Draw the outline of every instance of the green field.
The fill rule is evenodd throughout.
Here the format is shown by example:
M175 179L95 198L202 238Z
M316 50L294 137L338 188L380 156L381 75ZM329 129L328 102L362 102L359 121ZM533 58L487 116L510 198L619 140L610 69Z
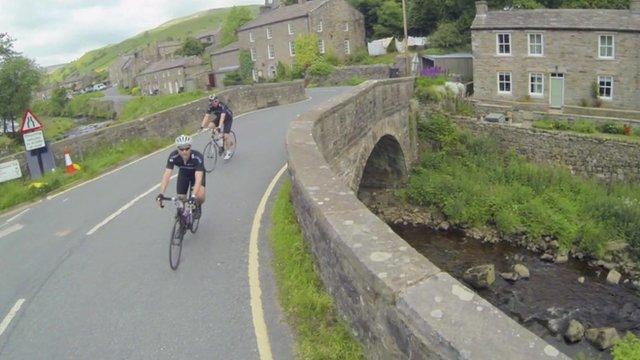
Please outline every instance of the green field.
M204 10L188 16L172 20L153 29L149 30L116 44L109 45L99 49L93 50L85 54L77 60L55 71L50 78L50 82L58 82L74 74L87 74L93 71L100 73L107 71L108 67L119 55L126 54L155 42L169 40L176 40L195 35L200 32L215 29L221 26L224 18L231 8ZM253 14L257 14L259 8L258 4L249 6Z
M201 91L194 91L185 93L151 96L138 96L127 102L125 105L122 113L118 120L120 122L124 122L155 113L202 98L206 95ZM202 119L196 119L199 121Z

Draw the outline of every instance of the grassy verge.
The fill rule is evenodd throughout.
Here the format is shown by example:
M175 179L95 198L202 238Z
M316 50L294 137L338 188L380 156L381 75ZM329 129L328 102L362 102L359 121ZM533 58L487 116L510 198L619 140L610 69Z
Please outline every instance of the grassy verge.
M118 121L123 122L159 112L175 106L181 105L204 97L204 93L200 91L196 91L192 92L167 95L147 96L139 96L127 102L124 107L123 111Z
M573 121L549 119L541 119L533 122L532 127L540 129L562 131L566 131L587 134L597 134L595 135L605 134L610 137L623 140L626 138L636 140L640 139L640 127L632 128L631 125L614 122L610 122L599 124L589 120L579 120Z
M64 117L52 117L44 116L39 118L43 123L45 129L44 132L45 139L52 141L56 141L64 138L67 132L76 126L76 123L73 119Z
M68 176L61 167L55 172L46 174L43 178L35 181L19 179L0 184L0 212L21 203L33 200L50 192L78 181L93 178L102 172L119 164L135 156L146 154L169 144L171 140L157 139L138 139L121 143L114 146L105 147L85 155L84 161L78 162L81 168L74 175ZM75 158L77 163L80 159Z
M532 242L547 236L558 240L561 251L580 250L600 258L604 256L608 245L626 243L637 254L640 249L640 186L620 184L605 185L596 181L573 176L565 168L537 165L529 162L513 153L503 153L492 139L484 137L476 137L461 131L444 115L433 114L430 119L420 121L419 126L420 138L439 144L440 150L424 153L420 165L411 176L405 194L412 203L437 209L458 225L480 227L496 227L503 236L526 234Z
M345 323L339 319L330 296L323 290L321 280L315 272L312 258L303 239L290 199L291 185L288 180L282 187L273 208L271 238L274 251L274 267L279 290L279 298L285 312L297 335L297 358L304 359L363 359L361 346L350 335Z

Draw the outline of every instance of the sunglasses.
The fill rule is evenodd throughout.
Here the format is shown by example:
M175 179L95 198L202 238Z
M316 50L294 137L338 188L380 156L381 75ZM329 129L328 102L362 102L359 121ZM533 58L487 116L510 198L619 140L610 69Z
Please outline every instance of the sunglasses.
M181 151L186 151L190 150L190 147L179 147L177 148Z

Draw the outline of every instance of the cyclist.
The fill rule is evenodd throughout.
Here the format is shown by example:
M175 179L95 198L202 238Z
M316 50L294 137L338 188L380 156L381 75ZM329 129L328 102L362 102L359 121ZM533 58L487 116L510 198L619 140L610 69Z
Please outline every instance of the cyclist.
M169 155L160 187L160 194L155 198L159 206L162 206L161 199L165 190L168 185L174 166L179 167L179 172L177 180L177 194L180 196L186 196L190 187L192 187L192 198L188 200L196 205L194 213L194 219L200 218L201 212L201 206L205 200L205 194L206 178L204 168L204 160L203 155L199 152L191 149L192 140L190 136L186 135L180 135L175 140L177 149Z
M223 134L223 149L226 150L223 160L229 160L233 154L231 150L234 146L233 141L229 134L231 130L233 119L233 114L226 104L220 102L216 95L209 95L210 105L201 123L201 129L208 128L210 125L212 118L212 113L214 117L213 122L215 126L213 130L214 134L219 134L221 129Z

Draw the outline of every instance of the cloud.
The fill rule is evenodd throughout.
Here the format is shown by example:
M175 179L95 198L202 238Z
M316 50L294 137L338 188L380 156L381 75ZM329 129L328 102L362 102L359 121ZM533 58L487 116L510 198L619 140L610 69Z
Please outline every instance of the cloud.
M264 2L259 0L186 0L182 1L168 0L120 0L114 1L68 0L17 1L11 0L0 0L0 32L8 32L12 38L16 39L14 46L16 50L33 59L40 65L45 66L73 61L86 52L106 45L120 42L139 33L153 28L175 18L189 15L195 12L213 8L219 8L240 5L259 4Z

